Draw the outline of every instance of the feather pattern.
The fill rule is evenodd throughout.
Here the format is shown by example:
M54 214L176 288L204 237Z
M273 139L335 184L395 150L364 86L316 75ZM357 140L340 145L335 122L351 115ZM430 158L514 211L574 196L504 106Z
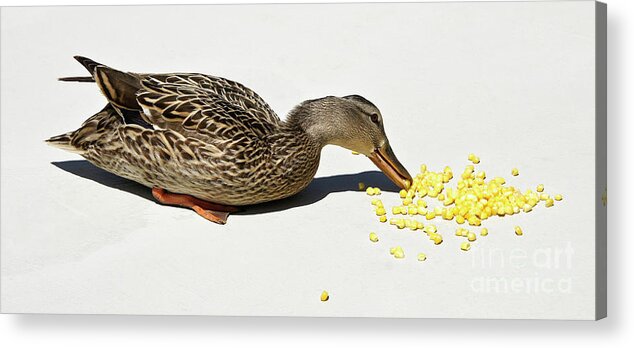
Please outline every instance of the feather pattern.
M223 78L197 74L137 74L120 72L85 58L81 62L91 73L109 101L105 108L85 121L79 129L47 140L52 145L78 153L100 168L150 187L160 187L172 192L188 194L218 204L242 206L284 198L297 193L308 185L317 171L322 145L296 127L284 123L260 96L241 84ZM145 122L130 122L131 116L136 115Z

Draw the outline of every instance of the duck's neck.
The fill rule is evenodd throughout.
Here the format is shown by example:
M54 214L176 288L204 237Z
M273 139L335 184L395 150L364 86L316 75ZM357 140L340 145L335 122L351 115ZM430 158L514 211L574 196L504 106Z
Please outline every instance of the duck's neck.
M285 127L291 131L300 133L306 136L308 140L317 145L320 149L329 144L338 144L340 139L346 136L344 130L339 127L333 122L325 122L324 120L333 119L329 113L333 110L322 103L309 103L305 102L295 107L289 114L285 122Z

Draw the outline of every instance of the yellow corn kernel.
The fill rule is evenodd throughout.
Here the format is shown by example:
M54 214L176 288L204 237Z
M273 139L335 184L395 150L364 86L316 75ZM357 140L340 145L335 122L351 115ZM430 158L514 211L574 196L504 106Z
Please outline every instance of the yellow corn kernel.
M434 233L430 238L436 245L441 244L443 240L441 235L436 233Z
M370 241L374 242L378 242L379 240L379 239L376 233L375 232L371 232L369 235L369 237Z
M475 154L471 153L468 155L468 160L471 161L472 161L476 158Z
M416 215L418 212L417 208L414 206L409 206L407 211L408 211L409 216L410 215Z
M455 217L457 223L459 224L463 224L465 222L465 218L461 215L459 215Z
M426 173L427 172L427 168L425 164L421 164L420 168L420 172L422 173Z
M378 207L375 211L375 212L377 216L381 216L386 214L386 211L384 207Z
M523 207L523 211L526 213L530 212L531 210L532 212L532 206L529 204L525 204Z
M426 254L422 253L419 253L417 257L418 261L422 261L421 262L426 260Z
M481 163L480 162L480 158L476 156L476 157L473 158L472 163L477 164Z
M422 207L427 208L428 205L427 204L424 200L420 199L419 198L416 202L416 204L418 207Z
M523 232L520 226L515 226L514 231L515 229L515 234L518 236L522 236L523 234Z
M392 218L389 220L389 224L392 225L396 225L398 220L397 218Z
M564 198L563 197L561 194L556 194L554 197L554 198L556 201L560 201Z
M376 199L372 199L371 202L371 204L376 206L379 202L381 202L380 200L375 198Z
M358 185L359 190L361 191L365 190L365 183L361 182L359 182Z
M403 249L399 246L398 246L394 248L394 252L392 254L395 258L400 259L404 258L405 256Z
M404 198L406 197L407 193L407 191L403 189L402 188L399 192L399 197L403 199Z
M541 193L543 194L540 194L539 199L543 201L545 201L549 199L551 197L547 194L545 193Z
M396 247L393 247L389 249L390 254L393 255L394 255L395 251L396 251Z
M380 195L381 193L381 192L380 188L376 187L375 189L374 187L374 194L376 195Z
M329 300L329 296L328 292L324 290L321 294L320 299L323 303L324 302Z
M552 207L554 204L554 200L551 198L550 198L546 200L545 205L547 207Z
M403 219L398 219L397 223L396 224L397 228L402 229L405 227L405 220Z
M371 187L367 187L366 190L366 194L369 195L374 195L375 193L374 194L374 189Z
M487 236L488 234L488 229L486 228L482 228L481 232L480 233L481 236Z
M471 232L468 232L467 236L468 240L472 242L476 240L476 236L475 233Z
M423 223L419 221L417 221L417 229L424 229L424 227L425 227Z
M462 242L460 246L461 250L466 251L470 250L471 246L472 245L468 242Z
M543 192L544 190L544 186L543 184L539 184L536 188L536 191L539 192Z
M384 223L388 220L387 219L386 215L382 215L379 217L379 221L382 223Z
M518 176L519 174L519 170L517 168L513 168L511 171L512 176Z
M425 216L427 220L431 220L435 218L436 215L434 211L428 211Z
M352 155L359 155L360 153L355 151L351 151Z
M455 236L459 236L458 237L462 236L462 232L460 228L458 228L457 230L456 228Z
M440 201L444 201L445 199L445 195L443 194L439 194L437 197L438 200Z
M410 198L405 198L405 200L404 198L402 202L404 206L405 204L406 206L412 204L412 199Z

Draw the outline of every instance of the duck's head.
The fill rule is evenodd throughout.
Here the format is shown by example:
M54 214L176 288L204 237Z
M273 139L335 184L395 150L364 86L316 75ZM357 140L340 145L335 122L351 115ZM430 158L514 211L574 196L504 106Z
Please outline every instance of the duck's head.
M389 178L400 188L408 189L412 182L412 177L396 157L390 145L383 126L383 118L378 108L368 100L358 95L352 95L343 97L328 97L307 101L299 105L290 115L291 121L300 124L307 134L323 145L331 144L340 146L367 156Z

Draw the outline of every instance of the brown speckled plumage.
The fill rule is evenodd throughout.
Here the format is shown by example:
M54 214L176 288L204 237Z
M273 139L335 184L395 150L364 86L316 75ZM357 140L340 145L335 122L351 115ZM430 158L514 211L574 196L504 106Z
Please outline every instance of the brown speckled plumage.
M187 194L208 201L225 205L242 206L280 199L296 194L308 185L317 171L321 149L327 144L335 144L361 151L366 155L375 148L386 145L382 124L374 120L379 129L368 131L364 129L368 111L378 117L376 106L357 96L340 98L330 97L304 102L294 109L285 122L253 91L239 83L218 77L192 73L152 74L125 73L81 57L76 57L91 73L92 77L64 78L70 81L95 81L108 101L106 107L85 121L79 129L46 140L50 144L79 154L100 168L150 187L159 187L175 193ZM359 125L354 124L356 114L364 115ZM338 123L351 123L345 128Z

